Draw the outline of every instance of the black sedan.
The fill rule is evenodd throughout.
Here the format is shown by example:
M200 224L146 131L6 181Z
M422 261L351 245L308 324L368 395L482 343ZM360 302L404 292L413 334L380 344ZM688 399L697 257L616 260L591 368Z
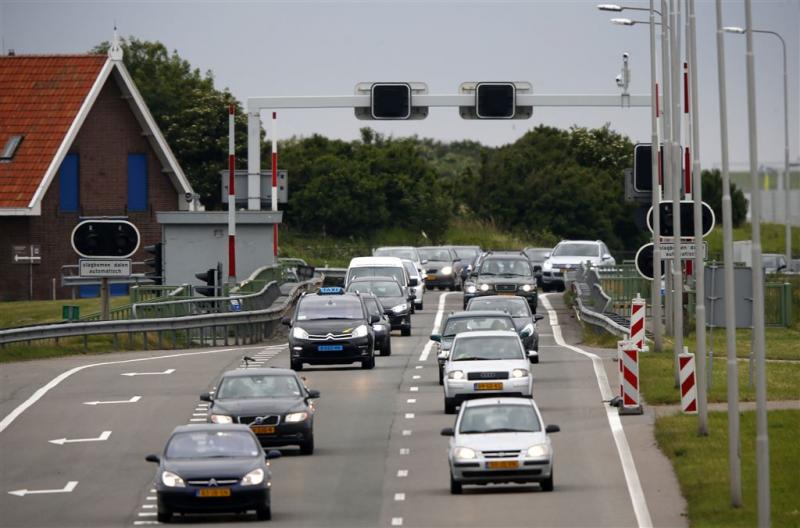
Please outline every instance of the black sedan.
M471 299L466 306L466 311L474 311L497 310L507 312L513 319L517 331L520 335L527 334L527 339L523 337L523 343L527 350L531 350L537 353L532 362L538 363L539 338L535 323L543 319L544 315L532 313L529 303L522 297L499 295L494 296L476 297Z
M369 315L378 317L380 320L372 325L375 336L375 348L380 351L380 356L387 356L391 355L391 324L388 317L384 312L384 308L378 299L374 294L363 294L362 298Z
M347 291L353 293L370 293L377 297L384 309L384 313L388 316L392 330L399 329L402 336L411 336L411 312L413 308L413 299L393 277L376 277L361 277L354 279L349 283Z
M155 478L157 501L157 520L162 523L171 522L173 514L230 512L243 513L254 509L258 520L269 520L271 516L271 473L267 459L280 457L280 451L265 452L248 426L235 424L227 425L200 424L179 426L174 429L161 456L150 454L145 460L159 464Z
M310 455L314 450L314 438L313 431L314 407L310 400L319 397L319 391L307 389L295 371L288 369L266 368L243 368L225 372L217 383L216 393L212 396L208 393L201 394L200 399L210 403L208 410L208 422L222 424L236 423L247 425L257 437L261 445L273 447L291 445L299 445L301 454Z

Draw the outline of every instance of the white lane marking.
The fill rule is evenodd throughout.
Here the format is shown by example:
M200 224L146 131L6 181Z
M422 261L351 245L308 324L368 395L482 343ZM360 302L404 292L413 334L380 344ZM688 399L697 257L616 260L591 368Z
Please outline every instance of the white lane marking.
M415 414L413 413L405 413L405 419L413 419L415 418Z
M394 500L397 501L405 501L406 498L405 493L395 493L394 496Z
M443 316L445 303L447 298L452 292L448 292L440 295L436 314L432 331L431 333L434 334L438 333L440 328ZM426 362L433 346L434 342L429 340L424 347L422 352L419 357L419 362Z
M421 379L421 376L419 375L416 375L412 376L413 381L414 380L418 380Z
M403 524L403 518L401 517L393 517L391 521L391 525L394 526L402 526Z
M403 430L402 432L402 436L411 436L412 432L411 430Z
M242 351L242 347L182 353L151 357L96 363L75 367L58 375L45 385L41 387L0 421L0 432L4 431L13 422L26 410L40 399L48 392L60 384L60 383L74 374L88 368L111 365L122 364L162 359L188 357L189 356L213 354L234 351Z
M410 392L418 392L419 388L417 386L413 386L409 388Z
M408 400L407 398L407 403L412 404L416 403L417 400L413 398L409 398Z
M149 489L149 493L156 493L156 489Z
M97 406L95 405L110 404L131 403L135 403L141 400L142 396L134 396L127 400L100 401L95 401L83 402L83 404L88 405Z
M161 372L135 372L123 373L120 375L131 377L135 376L156 375L168 375L173 373L177 370L173 368L174 369L167 369Z
M612 434L617 448L637 523L640 528L651 528L653 524L635 464L617 409L603 404ZM613 394L599 356L568 344L563 339L557 315L548 300L546 294L541 297L545 308L548 312L554 338L558 344L591 359L600 392L603 400L610 400Z
M402 455L409 455L410 453L410 448L400 448L399 450L399 454Z
M143 503L142 508L148 509L152 509L156 507L156 505L154 504L144 504Z
M69 443L76 443L95 442L104 441L108 439L113 431L103 431L98 437L90 438L70 439L64 438L49 440L49 444L50 443L58 445L63 445Z
M154 517L158 514L155 512L139 512L137 515L140 517Z
M158 498L155 496L146 496L145 500L155 500ZM156 490L152 490L150 491L154 491Z
M206 418L192 418L188 421L191 422L205 422L206 420Z
M209 403L199 403L198 402L197 407L201 408L208 407L209 405Z
M157 521L146 521L138 520L133 522L134 525L156 525L161 524Z
M193 413L192 416L195 417L201 417L206 416L206 413Z
M408 476L408 470L402 469L401 469L397 471L397 477L400 478L404 478Z
M415 369L422 369L425 367L422 365L417 365L416 364Z
M27 495L38 494L71 493L77 486L79 481L68 481L64 488L58 489L33 490L23 489L9 491L8 493L12 495L23 497Z

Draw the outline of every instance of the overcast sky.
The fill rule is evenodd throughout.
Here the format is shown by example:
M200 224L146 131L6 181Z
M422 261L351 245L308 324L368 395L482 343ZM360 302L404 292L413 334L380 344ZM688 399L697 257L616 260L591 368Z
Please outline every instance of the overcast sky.
M628 11L622 14L602 13L595 8L597 1L492 0L238 1L134 1L0 0L0 38L4 54L11 48L18 54L80 53L111 37L115 20L121 35L160 41L200 69L213 71L218 87L228 87L242 103L250 96L281 95L352 95L355 83L366 81L423 81L432 93L456 93L462 81L529 80L536 94L574 93L614 94L623 51L631 53L631 93L649 93L649 42L647 25L624 27L608 23L613 15L646 20L647 13ZM347 109L285 110L278 115L281 136L318 134L349 139L358 137L358 129L368 124L379 131L400 136L413 134L445 140L470 138L491 145L508 144L539 123L564 128L574 125L597 127L606 123L637 141L650 142L649 109L535 108L532 119L501 122L463 121L455 108L432 109L426 120L397 123L358 121ZM759 161L782 164L784 138L781 52L778 40L770 35L755 35ZM707 167L720 163L714 1L697 0L701 164ZM787 41L789 75L790 159L798 160L799 145L800 0L753 0L754 28L778 31ZM742 166L748 163L745 51L745 35L725 35L726 45L731 161ZM743 0L724 0L724 25L744 26ZM647 7L649 2L638 0L623 5Z

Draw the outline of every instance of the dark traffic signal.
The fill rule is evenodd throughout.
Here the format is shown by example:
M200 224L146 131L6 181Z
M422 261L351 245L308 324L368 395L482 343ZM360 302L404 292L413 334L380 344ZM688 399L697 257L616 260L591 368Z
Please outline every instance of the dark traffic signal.
M145 265L152 269L152 271L147 271L145 276L153 280L154 284L159 285L163 285L163 244L160 242L153 245L147 246L144 247L145 252L154 256L145 260Z
M196 292L206 296L217 296L217 292L221 285L222 271L220 262L218 263L216 268L208 269L206 272L194 274L196 278L206 283L206 286L200 286L193 288Z
M82 258L127 258L133 255L139 247L140 237L137 228L129 222L124 220L112 220L99 219L95 220L86 220L79 223L73 230L71 239L73 248Z
M514 83L486 83L482 82L477 84L476 89L476 116L481 119L513 119L516 109L516 89Z
M688 200L680 201L680 209L681 237L689 238L694 237L694 205L692 201ZM661 201L659 205L660 217L660 235L663 237L670 237L674 236L673 225L673 205L671 201ZM712 208L706 203L702 201L702 231L704 237L708 235L714 227L715 221L715 217ZM648 211L647 223L650 230L652 231L652 215L653 213L652 208Z
M635 258L635 265L637 270L644 278L652 280L654 275L653 273L654 269L653 262L653 243L648 243L641 247L638 251ZM662 259L661 264L661 278L665 275L666 271L665 267L665 263Z
M651 144L637 144L634 148L634 168L633 172L634 180L634 189L639 192L650 192L653 190L652 183L652 171L651 148ZM663 175L663 156L661 156L659 160L661 164L661 172ZM663 146L659 150L663 153Z
M374 83L371 88L371 114L373 119L401 120L410 119L412 110L411 103L411 86L407 83Z

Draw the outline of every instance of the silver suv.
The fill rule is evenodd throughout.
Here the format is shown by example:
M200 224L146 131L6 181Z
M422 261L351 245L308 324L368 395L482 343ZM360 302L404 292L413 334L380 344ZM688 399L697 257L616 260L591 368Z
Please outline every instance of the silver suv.
M616 262L605 243L599 240L594 241L578 240L561 240L547 257L542 266L541 286L545 292L555 289L562 292L565 287L565 276L567 271L578 268L583 263L588 261L592 267L615 266Z

